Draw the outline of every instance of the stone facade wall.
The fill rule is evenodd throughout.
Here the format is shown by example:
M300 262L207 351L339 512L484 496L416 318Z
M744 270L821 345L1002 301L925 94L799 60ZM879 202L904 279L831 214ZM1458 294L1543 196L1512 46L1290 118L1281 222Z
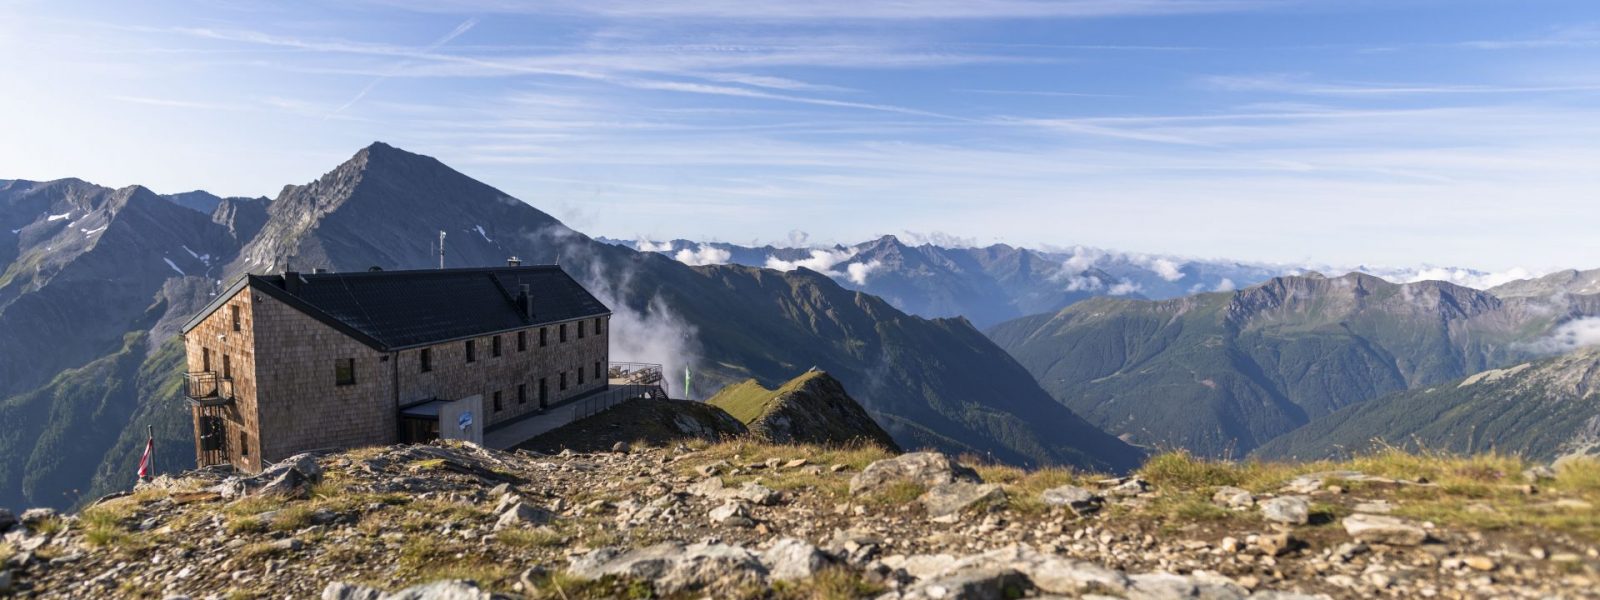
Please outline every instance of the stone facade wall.
M261 469L259 425L256 396L258 378L255 370L254 305L250 289L246 286L184 336L187 372L194 373L209 371L221 378L227 375L231 382L234 403L213 410L221 413L224 419L228 462L252 471ZM196 435L196 453L200 455L200 410L195 410L193 416ZM234 331L231 310L238 309L240 324L239 330ZM209 366L205 363L208 350L210 357Z
M271 463L308 450L339 449L392 443L399 437L391 355L374 349L265 294L254 291L256 358L262 458ZM339 385L336 381L336 360L354 359L355 384Z
M348 448L395 443L398 438L398 406L435 398L454 400L481 393L483 397L482 424L488 426L541 410L540 379L547 385L546 406L607 387L610 317L588 318L524 329L526 346L519 350L517 331L500 333L501 353L495 357L493 335L475 338L475 361L467 362L464 339L429 346L431 371L421 372L421 348L389 353L376 350L247 285L185 336L189 372L205 371L205 350L210 351L210 371L222 376L225 355L235 402L221 409L226 418L228 461L251 473L265 465L308 450ZM354 358L355 384L339 385L336 380L336 361ZM241 330L233 331L231 308L238 306ZM197 410L194 416L199 454L200 417ZM525 397L519 402L518 384L525 386ZM567 327L566 342L561 341L561 327ZM540 345L540 329L545 330L545 344ZM577 337L580 321L585 335ZM493 400L500 393L499 410Z
M544 378L548 391L547 404L552 405L573 397L606 387L606 371L609 367L609 317L598 317L522 329L526 339L526 349L518 350L517 332L500 333L502 355L493 356L493 336L474 337L475 361L466 362L466 341L455 341L429 346L432 371L421 372L421 348L399 351L399 384L401 406L434 398L453 400L477 394L483 395L483 423L488 426L540 410L539 380ZM526 386L526 400L519 403L518 384ZM560 342L560 329L564 325L568 328L567 342ZM501 395L500 411L495 410L494 397L496 391ZM545 330L547 343L540 347L540 328ZM563 372L567 378L567 388L563 391L559 383ZM585 336L579 339L576 332L581 321L584 327ZM600 325L600 334L594 332L597 320ZM582 370L582 383L577 383ZM594 372L597 363L601 372Z

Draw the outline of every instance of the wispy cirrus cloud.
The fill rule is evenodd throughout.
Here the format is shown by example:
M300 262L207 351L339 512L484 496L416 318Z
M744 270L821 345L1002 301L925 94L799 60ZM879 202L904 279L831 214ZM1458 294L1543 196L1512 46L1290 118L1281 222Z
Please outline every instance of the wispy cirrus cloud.
M1431 84L1384 82L1317 82L1301 76L1287 75L1258 75L1254 76L1209 76L1201 79L1202 84L1210 88L1230 91L1283 93L1288 94L1322 96L1368 96L1514 94L1566 92L1600 92L1600 83L1583 85L1454 84Z
M922 0L915 2L859 2L843 0L815 0L807 2L792 2L784 0L695 0L668 2L645 0L558 0L533 4L509 3L496 0L379 0L388 5L414 10L436 12L560 13L590 15L618 19L720 19L768 22L783 21L925 19L954 20L993 20L1027 18L1097 18L1121 16L1155 16L1231 12L1285 7L1304 3L1296 0Z
M353 97L343 104L333 110L330 116L344 111L363 99L378 85L384 80L397 75L408 63L401 62L394 65L389 71L374 78ZM442 37L419 50L422 55L431 53L470 30L478 23L477 19L469 19L464 21Z

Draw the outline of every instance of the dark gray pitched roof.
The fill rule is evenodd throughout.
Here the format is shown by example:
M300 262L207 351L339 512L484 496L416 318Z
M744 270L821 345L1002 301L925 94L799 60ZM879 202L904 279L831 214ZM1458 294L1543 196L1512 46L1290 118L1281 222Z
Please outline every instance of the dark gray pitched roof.
M556 265L344 273L293 274L298 282L285 282L285 275L248 275L246 283L379 350L396 350L545 324L610 314L610 310ZM529 285L533 302L533 318L528 318L518 305L517 297L523 284ZM186 332L222 303L214 301L184 327Z

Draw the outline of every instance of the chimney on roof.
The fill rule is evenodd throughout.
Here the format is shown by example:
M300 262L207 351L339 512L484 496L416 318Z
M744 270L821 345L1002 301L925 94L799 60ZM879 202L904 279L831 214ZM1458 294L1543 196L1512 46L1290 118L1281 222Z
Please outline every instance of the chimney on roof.
M299 272L290 270L286 270L282 273L284 290L293 295L297 295L300 288L301 281Z
M507 261L507 265L510 267L519 267L522 265L522 261L516 256L511 256Z
M327 268L314 268L313 274L326 274L330 272Z
M518 297L518 307L522 310L525 317L531 321L534 317L534 313L532 301L531 288L529 284L524 283L520 285L520 291Z

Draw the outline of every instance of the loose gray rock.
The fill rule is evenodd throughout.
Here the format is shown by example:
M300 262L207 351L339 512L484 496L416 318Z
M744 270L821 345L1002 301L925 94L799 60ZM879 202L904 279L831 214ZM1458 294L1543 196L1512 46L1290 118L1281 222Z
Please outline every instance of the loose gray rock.
M50 508L38 507L40 508L31 508L23 511L19 518L22 525L32 527L44 521L58 517L58 512Z
M1080 516L1089 514L1099 511L1104 503L1104 498L1084 488L1071 485L1065 485L1045 490L1041 495L1041 499L1047 506L1064 506L1068 508L1075 514Z
M876 461L851 478L850 493L858 494L875 492L897 483L908 482L930 487L943 483L952 483L958 481L981 483L981 479L974 470L956 463L945 454L934 452L916 452L901 455L893 458Z
M936 517L957 514L979 503L999 504L1005 502L1007 497L1001 486L994 484L983 484L964 481L935 484L917 499L926 509L929 515Z
M1255 499L1253 494L1247 490L1231 486L1224 486L1216 491L1211 498L1214 504L1230 508L1247 508L1255 504Z
M486 591L480 589L476 583L468 581L447 580L433 582L405 589L394 593L381 596L379 600L500 600L497 596Z
M671 595L691 591L702 592L715 596L729 595L744 587L763 584L767 578L766 568L754 553L737 546L701 543L686 546L678 543L666 543L635 550L612 548L599 549L572 559L568 571L570 575L594 580L609 575L629 580L649 582L658 595Z
M1422 544L1428 537L1425 530L1409 521L1390 516L1366 514L1354 514L1343 519L1342 524L1349 535L1356 540L1361 542L1402 546L1414 546Z
M553 520L554 516L549 510L518 501L501 513L493 529L499 530L511 527L530 525L544 525Z
M321 595L321 600L380 600L384 594L380 591L366 586L338 582L334 582L325 587Z
M1148 573L1129 576L1131 584L1126 596L1130 600L1167 600L1185 598L1204 598L1210 600L1226 600L1243 599L1249 595L1249 591L1231 581L1222 578L1210 579L1194 576L1185 576L1167 573Z
M708 514L709 519L714 523L724 525L740 527L750 527L755 525L755 521L751 517L749 512L744 503L737 501L731 501L711 510Z
M795 538L781 538L775 542L766 550L761 553L761 558L773 580L797 580L809 578L833 562L831 558L809 543Z
M1536 483L1549 480L1554 480L1558 474L1551 466L1539 465L1530 468L1522 472L1522 476L1525 481L1529 483Z
M1032 582L1020 572L1010 569L992 568L965 571L917 583L898 593L892 592L879 597L879 600L1007 600L1022 597L1034 589Z
M1263 517L1270 521L1294 525L1303 525L1309 521L1310 505L1309 499L1303 496L1284 496L1267 500L1260 503L1261 512Z
M1150 483L1140 478L1134 477L1128 479L1113 487L1107 491L1108 495L1123 497L1131 497L1140 495L1149 492L1151 488Z
M747 482L732 494L734 497L745 500L757 505L770 506L778 504L781 497L779 493L763 485L753 482Z

